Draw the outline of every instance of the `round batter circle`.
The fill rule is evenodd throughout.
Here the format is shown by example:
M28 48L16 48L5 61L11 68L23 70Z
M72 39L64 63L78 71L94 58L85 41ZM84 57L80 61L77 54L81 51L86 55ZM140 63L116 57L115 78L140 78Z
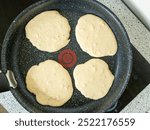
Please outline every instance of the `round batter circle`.
M53 52L55 52L61 49L67 45L69 43L70 31L71 29L68 20L57 11L53 10L54 11L46 11L39 14L32 19L28 22L25 28L26 34L26 36L35 47L42 51Z
M103 60L97 59L92 59L82 64L80 64L76 66L73 73L74 77L75 83L76 88L87 98L95 100L97 100L104 97L108 92L113 83L114 77L110 70L109 69L108 65Z
M60 64L55 61L51 60L47 60L47 61L42 62L38 65L32 66L29 70L26 77L26 84L27 88L31 93L35 94L37 102L38 102L43 105L57 106L61 106L67 102L71 97L73 92L73 88L71 78L67 70L64 69Z
M91 56L95 57L112 56L116 54L117 50L117 42L114 34L108 25L104 20L99 17L92 14L87 14L83 16L78 20L78 22L75 31L77 41L83 51L87 53Z

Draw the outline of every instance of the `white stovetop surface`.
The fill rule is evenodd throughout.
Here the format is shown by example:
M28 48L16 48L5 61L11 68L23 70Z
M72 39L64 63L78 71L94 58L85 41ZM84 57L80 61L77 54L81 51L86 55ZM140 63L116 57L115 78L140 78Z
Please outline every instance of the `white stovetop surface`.
M131 8L129 9L133 9L132 10L142 21L150 30L150 0L122 0Z
M150 33L145 27L130 10L123 4L121 0L97 0L102 3L111 9L119 18L124 25L128 33L131 42L135 47L147 60L150 64ZM123 109L122 112L149 112L150 114L150 83L140 94ZM18 112L16 113L23 112L27 112L16 100L12 95L11 92L0 93L0 104L2 104L8 111L9 112Z

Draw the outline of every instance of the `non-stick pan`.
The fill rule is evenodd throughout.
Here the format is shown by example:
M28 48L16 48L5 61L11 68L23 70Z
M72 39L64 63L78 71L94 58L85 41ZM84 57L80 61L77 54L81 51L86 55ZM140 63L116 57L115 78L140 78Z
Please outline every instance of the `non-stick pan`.
M2 46L1 63L1 67L3 74L7 76L11 87L10 88L11 92L21 105L30 112L105 112L117 101L124 91L127 85L130 76L132 65L132 53L130 44L128 36L123 26L119 20L110 10L100 3L93 0L45 0L34 4L29 7L20 13L16 19L12 23L9 28L7 32ZM78 64L83 63L93 58L89 55L81 50L79 46L75 37L75 29L78 19L83 15L88 13L93 14L98 16L105 20L110 27L114 33L116 37L118 45L118 50L116 56L105 57L99 58L107 62L112 72L116 76L112 86L107 95L103 98L95 101L85 98L75 87L74 81L73 74L74 67ZM39 104L36 100L34 95L29 92L26 88L25 79L27 72L31 66L36 65L43 61L50 59L54 60L59 62L59 55L66 50L72 50L75 54L77 58L76 63L72 66L66 68L71 76L74 88L74 92L72 97L66 104L61 107L57 107L45 106ZM35 16L40 13L48 10L57 10L64 16L68 19L71 27L70 43L62 49L54 53L43 52L34 47L26 37L25 34L25 27L28 22Z

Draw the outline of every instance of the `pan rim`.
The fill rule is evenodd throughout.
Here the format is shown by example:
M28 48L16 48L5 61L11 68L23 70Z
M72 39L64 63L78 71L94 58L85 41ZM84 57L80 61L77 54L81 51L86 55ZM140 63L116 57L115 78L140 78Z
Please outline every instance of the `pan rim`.
M20 13L15 19L10 26L5 36L2 47L1 60L2 72L6 74L7 70L7 60L5 54L6 56L7 50L7 44L5 43L9 42L9 38L12 34L13 33L9 30L13 30L13 29L15 26L16 20L17 22L20 18L21 17L29 11L27 10L29 10L43 3L47 2L47 0L44 0L37 2L33 4ZM118 22L122 28L122 29L125 33L126 37L126 39L128 42L128 50L129 48L128 52L129 56L128 63L128 69L127 74L125 79L127 80L123 82L125 83L123 85L122 83L122 88L120 92L113 102L106 108L106 110L116 102L114 101L117 101L120 97L124 91L130 78L130 77L132 70L132 51L130 41L127 33L124 26L123 25L117 16L107 7L101 3L95 0L90 0L93 2L97 2L95 3L99 4L115 17L115 18ZM29 110L28 106L25 105L27 104L23 104L19 98L18 100L18 98L14 92L11 93L14 95L14 96L21 104L24 108L32 112L34 111L30 110ZM68 109L71 109L71 111L76 111L77 108L64 108L67 113ZM103 111L99 111L101 112L105 112L104 109Z

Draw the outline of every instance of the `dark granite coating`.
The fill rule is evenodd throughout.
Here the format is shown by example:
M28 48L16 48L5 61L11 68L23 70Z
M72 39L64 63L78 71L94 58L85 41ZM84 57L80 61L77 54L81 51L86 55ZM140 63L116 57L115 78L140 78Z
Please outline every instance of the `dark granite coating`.
M13 71L18 84L18 87L15 89L11 89L12 93L16 98L28 111L33 112L95 112L99 109L99 112L104 112L114 104L122 94L126 87L130 76L132 65L132 53L128 36L123 26L115 15L108 9L103 5L93 0L51 0L49 1L45 0L35 4L31 6L25 10L14 20L9 29L7 33L3 44L2 49L1 61L2 61L1 65L3 73L6 73L8 69ZM75 27L79 18L86 13L91 13L96 15L100 17L106 21L113 31L116 37L118 44L118 50L116 55L112 57L106 57L100 58L108 63L110 68L112 72L115 76L114 82L110 90L107 95L103 98L99 100L95 101L88 99L82 96L78 90L74 88L74 93L71 99L63 106L58 108L47 106L43 106L37 103L35 99L35 96L28 92L25 85L25 77L28 69L32 66L48 59L58 60L57 58L60 51L64 49L71 49L75 51L77 55L78 59L76 64L84 63L85 62L92 58L87 53L83 52L77 43L75 36ZM29 40L25 38L25 33L24 28L28 21L41 12L46 10L57 10L68 19L71 26L71 37L70 35L71 40L69 44L64 48L54 53L43 52L38 50L29 43ZM72 76L74 67L68 70L72 78L74 84L73 76Z

